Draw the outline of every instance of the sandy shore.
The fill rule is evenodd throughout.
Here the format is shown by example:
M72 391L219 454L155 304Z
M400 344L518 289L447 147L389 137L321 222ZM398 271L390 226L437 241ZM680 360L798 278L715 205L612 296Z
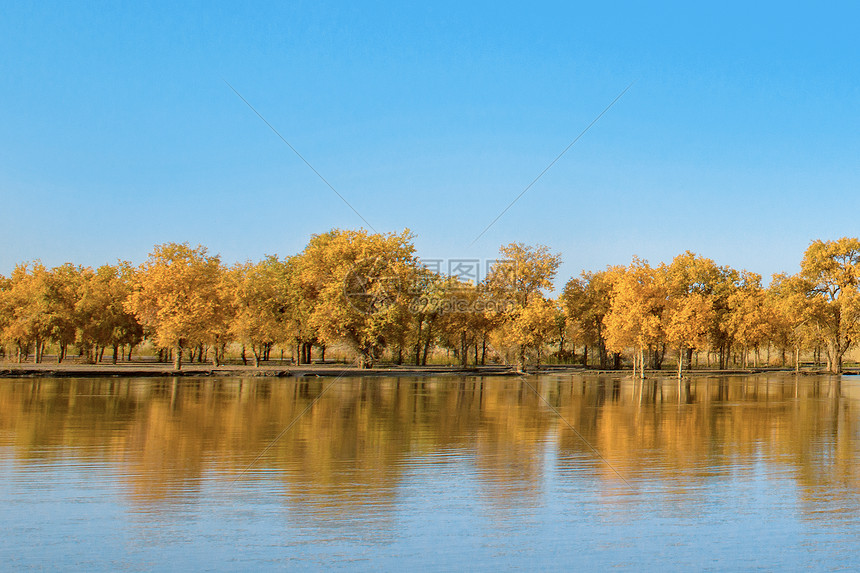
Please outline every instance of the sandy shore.
M180 371L174 370L171 364L140 361L131 363L107 364L48 363L34 364L0 363L0 377L10 378L67 377L279 377L330 377L453 376L505 376L518 375L513 367L501 365L463 367L457 366L430 366L382 365L368 370L342 364L286 365L266 365L259 367L229 364L215 367L210 364L193 363L184 365ZM630 374L630 370L610 371L586 369L579 365L546 365L537 370L533 368L528 369L528 373L561 373L597 375L601 374L626 376ZM746 375L770 372L794 372L790 369L760 368L759 369L707 370L684 371L685 376ZM671 378L676 375L672 370L646 371L647 377ZM827 374L822 370L803 370L800 374ZM856 375L858 370L846 370L843 374Z
M374 376L494 376L515 374L514 369L508 366L480 366L476 367L440 366L423 367L387 365L370 369L363 369L344 364L306 365L298 366L266 365L259 367L236 365L223 365L216 368L210 364L186 364L178 371L173 369L172 364L158 363L134 362L115 364L100 364L50 363L32 364L0 363L0 377L22 378L27 377L174 377L178 376L201 377L321 377Z

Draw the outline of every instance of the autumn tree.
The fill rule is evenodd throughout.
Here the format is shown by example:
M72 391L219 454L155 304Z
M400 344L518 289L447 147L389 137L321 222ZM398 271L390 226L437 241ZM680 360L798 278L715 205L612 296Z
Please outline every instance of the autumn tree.
M182 363L183 349L210 339L212 331L225 320L220 286L222 269L219 256L210 256L204 246L192 248L187 244L166 243L156 246L146 262L139 268L132 293L126 303L126 309L133 313L141 324L152 330L156 344L174 350L174 368L180 370Z
M509 327L505 331L513 344L520 348L533 349L535 356L536 366L540 366L544 345L555 339L557 332L557 311L555 302L542 296L532 296L524 307L516 309L511 315Z
M486 279L487 288L492 297L498 301L507 301L511 303L500 310L500 325L496 333L499 340L514 344L517 348L517 365L520 370L524 368L527 354L532 351L539 355L540 350L539 346L548 338L555 327L554 316L548 323L543 320L547 307L545 293L552 288L552 282L561 263L561 255L552 253L546 246L531 247L520 243L511 243L500 248L500 260L490 271Z
M455 277L447 277L440 281L435 292L438 298L434 301L436 314L435 325L438 337L446 347L450 348L459 359L462 366L467 366L469 353L473 351L475 365L483 363L489 335L496 326L502 309L498 309L485 284L481 283L476 284L459 280Z
M759 349L761 344L768 340L774 320L771 306L764 290L761 285L761 276L747 271L741 271L739 285L728 298L729 312L725 320L726 327L734 340L741 345L743 349L742 354L743 366L747 367L749 349L753 348L755 355L755 366L758 366Z
M287 338L286 315L289 303L287 299L288 295L286 263L273 256L269 256L261 262L238 264L231 268L226 277L226 296L233 310L229 328L230 334L234 340L250 347L253 353L255 366L259 366L261 360L272 344L283 341Z
M353 231L336 229L324 234L313 236L305 249L296 259L294 273L299 295L308 305L308 323L325 343L340 341L347 343L357 352L364 367L370 367L390 342L401 338L403 329L410 327L406 318L414 292L414 281L417 265L411 233L406 229L402 233L370 234L363 230Z
M440 275L424 267L419 266L416 270L414 283L415 295L410 304L411 315L414 326L411 330L412 336L411 342L414 361L415 366L426 365L429 354L437 337L442 329L442 318L448 310L448 288L447 281Z
M472 311L478 296L476 285L459 280L455 277L446 277L443 281L440 291L441 297L437 326L437 338L441 341L443 346L453 351L454 356L458 358L461 366L466 366L468 362L468 350L473 342L475 335L472 320L473 316Z
M127 346L129 359L133 347L140 343L143 337L143 328L134 315L126 307L125 302L132 293L134 272L129 262L121 261L114 265L103 265L94 272L83 273L80 282L78 300L75 307L77 341L89 362L99 362L104 351L108 347L112 347L112 363L117 362L120 347Z
M295 344L296 352L296 357L298 364L311 364L313 345L321 342L318 329L311 319L316 305L319 299L319 290L320 284L317 277L307 269L309 263L301 253L285 259L283 269L284 274L279 286L284 290L286 303L283 327L284 331L283 340Z
M588 363L588 348L591 344L597 348L599 366L603 369L608 368L608 358L604 328L604 319L610 310L614 282L622 267L607 267L605 271L591 272L583 272L579 278L571 278L564 287L560 299L570 328L579 334L584 344L582 360L585 367Z
M85 276L92 274L92 269L67 263L50 270L45 278L43 296L45 297L43 308L50 340L58 346L57 358L58 362L62 361L66 354L68 346L74 343L76 338L77 324L76 306L80 296L80 287Z
M800 353L815 340L814 326L827 310L822 297L808 297L807 293L812 290L812 285L798 275L777 274L773 276L767 292L773 312L771 318L772 322L771 326L775 339L783 348L790 347L793 351L795 372L800 372Z
M667 341L678 348L678 377L682 378L684 362L689 363L688 352L706 347L708 340L708 336L714 322L715 314L709 297L699 292L691 292L686 295L669 299L665 324L665 332Z
M670 312L685 314L692 318L695 310L695 316L706 316L711 320L706 326L710 338L719 339L720 325L715 307L720 301L717 295L724 271L711 260L687 250L675 257L665 269L670 302ZM697 324L693 329L685 329L681 323L676 321L672 338L677 343L691 337L697 341L697 346L686 346L684 360L689 365L692 360L693 350L707 347L708 341L703 342L695 334L703 324ZM706 305L713 312L706 312ZM672 323L674 317L670 317L668 322ZM692 296L696 300L689 300Z
M664 312L667 306L668 292L665 275L660 269L652 268L647 262L634 257L632 263L618 277L614 284L612 295L611 309L604 319L607 344L610 350L621 352L628 348L633 347L634 369L634 377L638 368L640 377L644 377L645 350L664 340Z
M815 303L821 306L822 312L815 314L815 322L821 328L826 344L828 368L832 373L841 373L844 354L856 343L860 334L860 292L857 285L860 280L860 239L845 237L834 241L815 240L807 249L801 262L800 277L808 282L807 296Z
M22 357L28 355L31 347L34 347L34 363L41 362L44 347L51 334L51 327L49 320L50 283L48 270L39 261L31 264L19 264L14 268L7 284L7 289L4 294L4 303L5 325L2 335L5 342L15 346L18 362L22 362Z

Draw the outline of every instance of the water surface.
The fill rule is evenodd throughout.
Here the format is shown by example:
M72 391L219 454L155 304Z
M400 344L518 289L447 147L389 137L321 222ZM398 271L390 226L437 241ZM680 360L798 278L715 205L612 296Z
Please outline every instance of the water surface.
M855 463L860 445L860 384L849 378L775 375L699 378L680 387L673 379L633 384L628 377L564 375L519 378L179 379L0 379L0 563L17 568L70 568L94 570L317 568L401 569L598 568L644 569L852 568L860 559L860 475Z

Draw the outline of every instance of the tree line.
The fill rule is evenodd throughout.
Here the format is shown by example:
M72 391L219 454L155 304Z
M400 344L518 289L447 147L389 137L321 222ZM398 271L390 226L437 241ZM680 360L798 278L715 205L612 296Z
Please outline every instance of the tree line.
M759 274L734 269L688 251L654 267L636 256L628 266L612 266L571 278L556 298L550 294L562 258L545 247L512 243L500 248L498 260L481 280L467 280L425 267L416 255L411 232L383 234L338 229L312 236L302 253L288 257L266 256L263 260L226 266L203 246L171 243L156 246L139 267L123 261L94 269L69 263L50 269L38 262L18 264L8 278L0 275L0 351L8 359L41 361L49 344L61 363L74 350L87 363L101 362L109 348L111 361L131 360L133 348L149 340L161 359L180 369L184 360L224 362L230 348L241 348L241 359L259 366L276 347L289 352L299 364L325 358L326 348L336 344L348 348L362 366L371 367L379 360L424 365L440 350L452 355L461 365L505 362L519 367L548 360L617 369L628 363L641 378L646 367L661 370L668 355L677 366L679 375L701 361L720 369L767 360L799 368L802 355L824 360L831 372L841 372L845 353L855 345L860 329L860 240L853 238L812 242L802 257L799 274L775 274L766 288Z

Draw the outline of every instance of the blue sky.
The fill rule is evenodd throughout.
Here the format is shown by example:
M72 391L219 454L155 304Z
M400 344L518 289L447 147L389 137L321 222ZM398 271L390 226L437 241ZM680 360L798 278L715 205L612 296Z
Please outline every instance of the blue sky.
M583 270L628 263L634 254L657 264L689 249L729 265L762 273L794 272L809 241L858 235L860 156L860 9L850 4L749 4L495 3L370 4L313 2L236 4L196 3L5 3L0 21L0 273L9 274L15 263L38 258L50 266L68 261L94 266L120 258L142 263L154 244L173 241L204 244L228 263L299 252L313 233L364 224L223 82L228 80L378 231L413 230L422 258L490 258L508 241L547 245L564 256L558 283ZM473 246L475 236L632 81L632 88Z

